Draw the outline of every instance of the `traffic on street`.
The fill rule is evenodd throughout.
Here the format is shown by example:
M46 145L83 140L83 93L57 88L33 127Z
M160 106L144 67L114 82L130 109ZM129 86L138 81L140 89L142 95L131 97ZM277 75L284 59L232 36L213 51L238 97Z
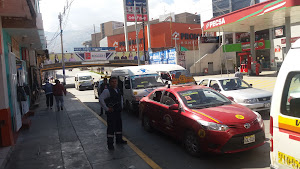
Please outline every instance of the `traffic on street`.
M300 0L127 0L0 0L0 169L150 169L194 169L198 168L211 169L300 169Z

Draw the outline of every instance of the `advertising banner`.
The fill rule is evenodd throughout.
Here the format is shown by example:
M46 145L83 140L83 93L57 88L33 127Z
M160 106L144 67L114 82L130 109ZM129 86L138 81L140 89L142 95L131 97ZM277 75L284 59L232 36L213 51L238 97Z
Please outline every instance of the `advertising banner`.
M259 40L261 41L256 41L254 45L255 49L256 50L265 49L265 40ZM250 42L245 42L247 43L241 43L242 47L242 51L251 51Z
M176 57L176 53L175 49L168 49L170 50L158 51L160 52L149 53L149 60L150 64L176 64L177 62Z
M128 22L135 22L134 9L134 1L136 2L136 7L137 21L140 22L144 21L148 21L148 14L147 7L148 5L146 0L129 0L125 0L126 4L125 5L125 14Z
M128 52L115 52L110 59L111 60L138 60L137 53L138 52L132 51ZM142 61L146 60L144 58L144 52L142 51L139 52L140 60Z

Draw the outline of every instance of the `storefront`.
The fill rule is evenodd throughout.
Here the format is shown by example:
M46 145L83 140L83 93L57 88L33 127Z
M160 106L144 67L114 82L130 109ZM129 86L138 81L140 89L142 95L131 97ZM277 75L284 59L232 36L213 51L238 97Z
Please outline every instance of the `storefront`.
M243 46L249 48L249 53L253 56L253 60L261 64L263 69L268 70L277 70L277 62L282 62L286 52L290 49L293 40L300 36L300 34L294 33L299 31L299 27L292 29L298 25L300 21L300 1L296 0L270 0L268 1L262 2L215 18L205 22L203 27L205 32L216 32L221 31L226 34L225 36L223 52L237 52L237 54L244 51ZM281 43L284 39L288 39L285 44ZM241 63L238 63L240 59L237 59L237 66Z

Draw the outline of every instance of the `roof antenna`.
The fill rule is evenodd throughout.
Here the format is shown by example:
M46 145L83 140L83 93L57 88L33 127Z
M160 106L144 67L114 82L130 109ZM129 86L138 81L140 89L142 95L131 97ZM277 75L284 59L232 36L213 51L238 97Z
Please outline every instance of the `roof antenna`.
M168 88L170 88L170 84L168 84Z

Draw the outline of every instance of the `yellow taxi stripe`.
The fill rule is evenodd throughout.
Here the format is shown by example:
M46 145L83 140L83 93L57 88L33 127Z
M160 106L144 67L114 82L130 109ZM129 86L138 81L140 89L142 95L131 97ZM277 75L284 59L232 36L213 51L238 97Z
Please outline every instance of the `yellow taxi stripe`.
M137 147L129 140L125 137L123 135L124 141L125 139L128 143L128 146L140 156L151 168L156 169L163 169L151 159ZM82 102L77 98L78 101L91 112L101 121L107 126L107 122L94 111Z
M218 123L220 123L220 122L213 118L205 114L195 110L192 110L192 111L202 115Z
M285 117L279 116L278 119L279 124L279 128L288 130L293 131L299 133L300 133L300 123L299 125L300 121L299 120Z

